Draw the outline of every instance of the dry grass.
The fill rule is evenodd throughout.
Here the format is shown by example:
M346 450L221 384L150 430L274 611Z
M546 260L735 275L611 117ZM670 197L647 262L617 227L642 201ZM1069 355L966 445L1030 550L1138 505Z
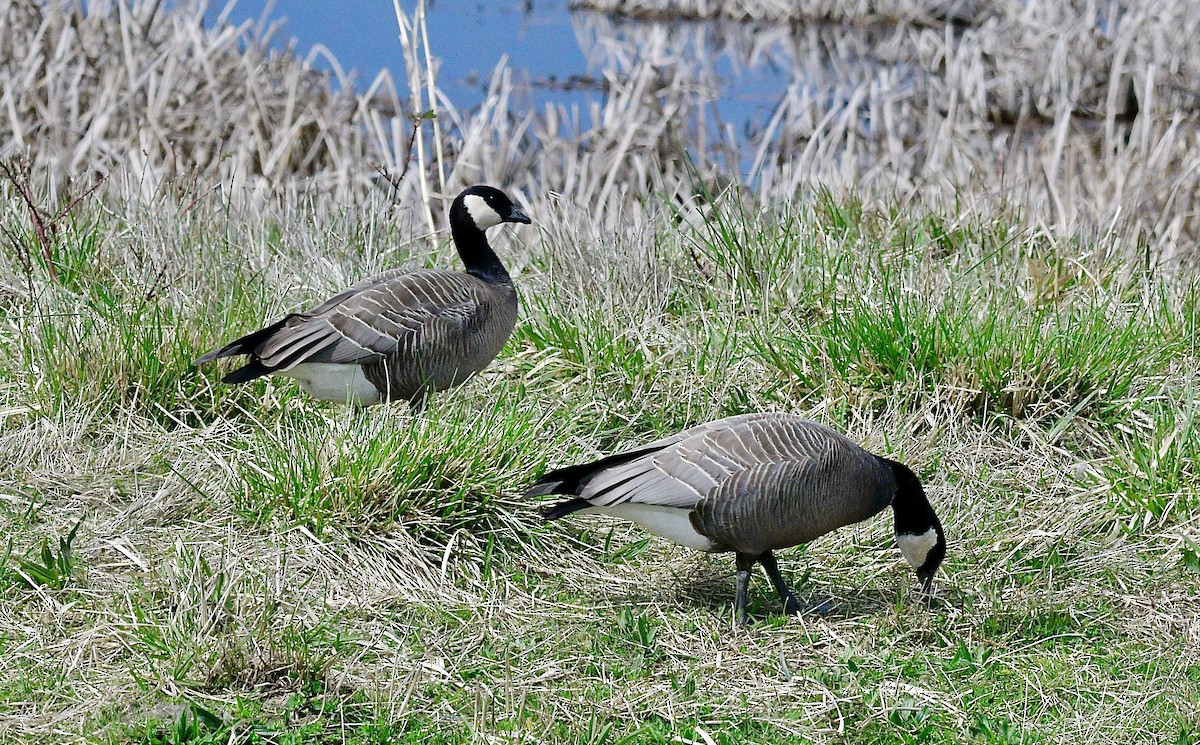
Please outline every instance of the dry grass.
M1200 11L1193 3L1141 4L990 3L965 26L912 20L937 16L936 4L906 4L907 10L879 8L872 4L784 3L791 12L829 21L797 25L629 23L589 15L592 64L604 70L632 69L647 60L675 77L659 90L701 90L701 102L691 117L703 120L710 106L718 110L716 61L724 56L741 68L770 64L787 72L790 85L750 134L750 175L762 200L809 191L814 184L937 204L958 199L964 209L988 212L1002 205L1071 234L1113 231L1128 237L1130 255L1146 251L1166 264L1190 253L1198 233L1193 209L1197 196L1197 144L1194 135L1200 113ZM704 4L663 3L659 11L671 15L681 10L705 17ZM651 11L635 3L590 6L640 17ZM773 18L760 4L743 9L748 19ZM705 7L727 13L739 3L711 3Z
M6 283L33 287L34 298L12 297L6 306L0 497L13 542L0 617L0 722L14 738L194 742L262 737L268 741L575 741L725 741L976 742L1171 741L1196 735L1200 647L1197 493L1196 282L1098 264L1051 285L1030 264L1077 248L1009 223L934 229L939 216L870 213L847 201L739 216L739 202L719 199L708 224L677 227L661 212L654 227L595 237L572 212L553 213L540 241L500 241L524 294L524 319L504 358L477 382L441 398L421 421L396 408L358 414L312 403L286 382L230 389L204 377L186 361L220 335L216 323L246 327L387 263L423 260L431 246L398 240L385 203L336 219L307 211L240 219L219 232L221 203L211 196L186 215L132 211L133 231L86 204L75 218L94 235L93 274L68 291L9 262ZM834 423L874 450L897 454L925 475L954 547L932 609L920 604L882 518L786 553L785 568L808 603L834 600L832 615L782 619L761 580L751 602L756 624L736 630L729 619L733 571L725 557L703 557L596 518L544 526L517 494L538 471L734 411L783 408ZM1012 359L1002 388L989 392L953 351L986 328L999 351L1035 330L1057 358ZM888 357L890 333L867 322L900 313L902 327L918 330L926 312L950 313L965 294L974 313L944 328L947 338ZM15 569L82 519L72 571L60 588L22 582ZM1108 371L1137 358L1132 387L1103 387L1081 397L1048 387L1014 399L1045 371ZM137 282L144 260L176 277L147 316ZM197 708L220 718L185 738L171 733ZM1098 308L1109 335L1070 346ZM160 330L147 352L127 341L148 326ZM114 287L123 314L106 313L98 290ZM850 330L863 346L847 353L831 342ZM88 345L61 345L59 334L73 328ZM848 301L856 297L877 311L860 317ZM19 225L23 209L10 203L3 220ZM343 235L360 235L351 251L335 247ZM1019 317L1039 317L1041 326L1007 324Z
M712 190L743 182L762 203L810 194L815 185L934 208L951 200L972 215L1009 210L1068 235L1123 235L1115 251L1166 266L1189 258L1200 231L1193 206L1198 197L1200 145L1195 137L1200 96L1200 9L1185 0L1167 3L993 3L982 6L895 3L789 4L807 17L840 21L791 26L616 23L597 13L580 18L584 50L605 83L605 96L582 107L549 105L535 111L509 69L499 66L484 104L461 111L438 87L436 53L425 45L422 3L410 14L397 5L409 92L401 93L385 72L358 93L341 93L294 54L266 52L271 34L248 25L202 27L203 4L169 14L152 2L100 5L84 16L73 3L6 4L0 24L8 39L0 65L13 84L0 93L2 155L28 154L43 190L62 197L72 179L89 185L96 175L117 174L116 194L184 191L200 182L239 202L281 194L295 200L357 201L383 191L434 229L444 209L441 200L466 184L486 180L522 192L532 208L550 194L587 209L602 229L611 230L649 195L664 194L687 201L696 193L682 154L687 151ZM787 89L744 137L721 116L715 60L724 54L738 67L771 63L786 72ZM664 5L659 10L703 16L738 4ZM737 12L754 19L772 18L764 3ZM407 174L393 190L376 166L393 176ZM622 5L620 11L645 16L646 8ZM434 120L411 118L431 110Z
M661 194L704 192L680 153L690 147L709 183L733 184L705 118L709 106L692 99L704 33L648 26L643 37L595 21L613 90L591 113L521 112L510 72L501 69L481 110L458 112L431 85L418 14L404 15L414 95L385 115L374 93L352 100L287 94L324 83L288 55L234 54L250 29L199 28L199 10L152 13L153 4L91 13L4 5L6 71L25 63L52 81L61 128L39 114L37 85L0 93L28 143L34 196L45 212L44 242L12 182L0 201L0 509L9 546L0 563L0 738L25 741L164 742L1194 742L1200 735L1199 349L1200 292L1193 265L1195 135L1183 100L1147 97L1136 120L1111 134L1048 103L1052 126L1012 128L952 93L987 77L970 64L968 39L925 27L785 33L769 39L811 39L812 75L913 43L946 66L900 96L887 75L815 88L852 91L854 105L792 87L775 128L758 133L754 189L704 195L703 209L679 210ZM925 477L952 544L933 607L920 603L882 517L786 553L783 566L805 601L835 604L831 615L780 618L761 578L752 597L753 626L731 624L732 566L595 518L543 525L519 492L540 471L725 414L783 409L832 423L876 451L896 454ZM285 381L227 388L189 365L198 350L390 265L456 263L447 245L426 235L441 216L437 194L478 179L518 189L538 228L505 232L496 241L522 292L522 323L497 364L414 420L401 408L354 412L313 403ZM315 134L301 149L286 128L240 130L202 160L198 144L221 128L210 100L246 123L253 108ZM396 208L369 163L398 173L409 154L406 112L436 108L443 128L422 125ZM143 119L195 134L188 157L169 167L174 134L135 145ZM30 571L82 520L65 572L39 581ZM764 51L738 30L722 42L748 60ZM1129 41L1124 65L1147 65L1143 35ZM77 140L99 117L110 111L105 137ZM122 105L90 105L118 88L135 92ZM189 108L178 108L158 81L184 87ZM268 152L317 154L257 168ZM85 50L121 57L120 63L83 65ZM78 194L102 172L104 190L73 205Z

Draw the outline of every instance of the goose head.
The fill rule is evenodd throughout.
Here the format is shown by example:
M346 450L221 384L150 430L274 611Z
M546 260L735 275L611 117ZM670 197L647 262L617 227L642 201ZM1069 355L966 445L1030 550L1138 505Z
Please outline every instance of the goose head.
M500 190L484 185L475 185L466 189L455 199L450 211L450 222L456 228L464 228L471 227L481 232L501 223L508 222L530 224L531 220Z
M897 492L892 504L895 520L894 525L897 543L905 559L916 572L924 590L927 594L931 591L933 579L946 554L946 540L942 526L928 499L918 478L909 468L893 461L889 461L897 481Z

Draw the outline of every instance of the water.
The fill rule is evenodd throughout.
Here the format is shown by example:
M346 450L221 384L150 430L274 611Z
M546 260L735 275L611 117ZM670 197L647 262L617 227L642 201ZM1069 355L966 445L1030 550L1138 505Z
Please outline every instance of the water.
M646 145L670 156L681 143L752 182L773 164L823 180L841 174L852 180L861 172L905 186L916 173L963 147L972 154L958 157L954 179L970 178L979 162L991 162L1007 153L1008 123L1020 121L1032 100L1039 106L1040 128L1055 120L1057 107L1105 111L1107 86L1090 84L1084 95L1057 100L1045 81L1076 74L1051 55L1056 47L1044 23L1075 31L1080 21L1111 30L1107 12L1045 19L1012 12L970 32L961 24L884 21L773 24L635 19L568 9L566 0L428 0L427 21L430 49L440 61L438 85L459 111L479 105L498 65L505 60L518 85L508 109L517 117L550 103L573 106L555 120L578 122L578 132L655 131ZM243 0L230 13L230 19L287 18L276 44L293 37L299 54L324 44L345 68L358 70L351 83L361 91L386 67L402 90L406 80L391 0L336 5L316 0ZM1082 55L1079 69L1105 69L1104 47L1085 35L1072 42L1071 55ZM1029 64L1040 57L1058 65L1053 75ZM416 0L401 0L405 13L413 13ZM1029 127L1014 136L1029 144ZM939 166L930 166L936 178L947 173ZM315 66L329 68L319 56Z
M507 55L511 67L534 80L562 79L586 73L587 61L579 47L565 0L536 0L536 9L527 8L525 0L434 0L426 6L430 46L442 63L439 82L458 106L470 106L482 99L482 90L498 63ZM337 4L335 13L326 0L240 0L228 14L233 22L266 18L283 23L278 41L294 40L299 55L306 55L318 43L328 48L347 72L354 69L354 85L361 90L384 68L389 69L395 79L402 81L404 68L393 6L389 0ZM333 69L324 58L315 58L315 66L324 70ZM400 7L410 15L414 9L412 0L404 0Z
M602 98L605 72L627 69L646 53L661 55L664 66L687 64L702 68L696 96L715 108L716 118L746 133L760 127L788 86L793 66L787 47L790 34L786 27L755 27L714 23L662 23L610 18L604 14L568 10L565 0L431 0L426 8L431 51L441 60L439 84L459 109L479 104L494 71L504 58L519 80L528 82L533 106L546 102L582 102ZM305 57L317 44L328 48L346 72L353 71L351 84L361 91L383 69L388 68L399 85L404 84L402 55L392 3L386 0L334 4L319 0L241 0L227 14L232 22L266 18L284 22L275 42L278 47L293 39L298 53ZM332 70L325 56L313 57L317 69ZM414 2L403 0L400 7L411 14Z

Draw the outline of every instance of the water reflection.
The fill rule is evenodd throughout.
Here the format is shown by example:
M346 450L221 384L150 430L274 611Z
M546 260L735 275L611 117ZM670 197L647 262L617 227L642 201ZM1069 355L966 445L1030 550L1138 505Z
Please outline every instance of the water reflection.
M1127 71L1128 58L1138 53L1130 27L1145 24L1145 14L1127 19L1116 5L1080 14L1029 5L944 23L926 18L918 22L750 24L716 20L690 22L634 19L593 12L576 12L571 19L590 74L611 84L647 65L657 72L657 99L689 102L692 115L714 136L733 136L759 154L748 163L752 170L761 166L769 148L778 157L790 157L815 137L832 133L880 148L862 163L867 166L925 143L948 118L961 133L973 137L989 133L1021 140L1067 116L1084 130L1106 120L1111 138L1116 125L1128 123L1138 111L1137 79ZM1158 92L1194 112L1197 104L1166 89Z
M1140 212L1149 222L1181 196L1200 193L1200 173L1186 133L1195 129L1200 105L1200 5L1186 0L1156 4L1013 2L980 5L986 10L967 19L901 18L858 23L802 22L786 24L645 20L577 10L569 17L587 71L570 86L545 86L537 110L565 107L551 118L549 140L571 140L589 152L591 166L609 174L600 195L608 195L614 181L650 189L678 175L679 152L684 148L727 180L750 182L760 195L797 193L814 183L902 194L953 196L970 187L979 198L1004 200L1017 194L1058 223L1103 222L1105 214ZM1183 215L1174 225L1177 233L1195 232L1196 215ZM1125 187L1135 176L1140 186L1132 196Z
M616 19L597 13L577 13L572 20L590 69L614 83L649 65L657 74L655 97L665 106L669 100L690 110L695 125L702 127L710 139L729 139L731 147L747 147L740 163L750 171L760 170L768 151L791 152L835 122L857 138L890 137L902 146L916 138L920 122L901 121L896 113L928 86L929 71L921 63L922 35L941 33L922 26L875 24L857 26L841 24L773 25L721 22L675 22Z

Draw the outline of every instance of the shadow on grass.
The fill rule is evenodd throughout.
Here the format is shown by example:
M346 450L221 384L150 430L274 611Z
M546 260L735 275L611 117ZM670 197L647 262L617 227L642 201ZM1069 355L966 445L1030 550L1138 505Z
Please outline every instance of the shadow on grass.
M937 587L932 597L927 597L914 587L908 589L904 582L860 587L839 583L815 585L804 580L802 575L791 576L784 574L803 609L800 615L836 620L844 620L876 616L901 603L937 613L963 608L965 595L949 587ZM642 588L623 595L620 603L635 604L669 600L682 606L707 609L715 613L729 613L732 607L735 593L735 575L730 554L730 567L724 567L719 560L699 562L683 569L670 586L665 587L648 576ZM760 571L756 571L751 580L748 596L748 611L753 621L784 615L781 601L769 581Z

